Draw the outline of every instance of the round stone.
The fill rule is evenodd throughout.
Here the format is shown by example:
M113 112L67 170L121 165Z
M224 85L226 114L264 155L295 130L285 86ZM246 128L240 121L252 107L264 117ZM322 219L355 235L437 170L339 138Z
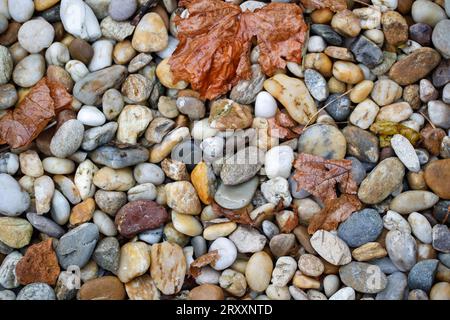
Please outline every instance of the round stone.
M316 100L320 101L324 101L328 97L329 93L327 83L324 77L318 72L312 69L306 69L304 75L305 83L310 93Z
M19 30L18 35L18 39L21 46L26 50L31 53L39 53L44 49L49 48L52 43L54 39L55 31L53 26L46 21L42 19L35 19L27 22L23 24Z
M76 152L81 145L83 139L84 131L84 127L82 123L78 120L73 119L65 122L57 131L53 137L50 144L50 150L54 156L61 158L65 158L71 155Z
M17 300L56 300L55 292L54 291L52 287L47 284L43 283L33 283L27 285L20 290L17 296Z
M426 260L420 261L416 264L414 266L410 271L408 275L408 286L411 290L415 289L419 289L429 293L434 282L439 260L433 259Z
M232 241L223 237L221 237L214 240L209 249L209 252L216 250L218 251L218 259L214 262L210 265L216 270L223 270L227 268L232 265L235 261L237 256L237 249Z
M344 159L346 152L346 140L343 134L334 126L325 124L317 124L306 129L300 137L298 143L298 151L301 152L323 157L327 159Z
M338 231L338 236L343 240L351 247L358 247L368 242L375 241L381 233L383 229L383 222L380 216L376 210L372 209L365 209L360 211L353 213L347 220L340 224Z
M28 209L30 202L30 197L26 191L24 191L16 180L8 174L0 173L0 214L7 216L18 216Z
M13 81L18 85L22 87L27 88L34 86L39 80L41 80L45 73L45 60L43 56L39 54L31 54L20 61L16 66L13 73Z
M271 94L265 91L261 91L256 97L255 108L255 117L270 118L274 117L276 113L277 109L277 103L276 101Z
M394 265L401 271L407 271L411 269L416 263L417 246L415 240L409 233L405 233L397 230L392 230L387 233L386 238L386 247L389 257Z
M387 284L387 277L381 270L378 266L375 266L367 263L361 262L350 262L348 265L342 266L339 270L339 275L343 283L348 286L352 288L356 291L366 293L376 293L380 292L386 288Z
M347 153L350 155L355 157L359 160L364 162L377 163L379 158L379 150L378 146L379 142L377 137L373 134L369 132L358 127L352 126L348 126L341 130L347 142Z
M108 8L108 12L112 19L116 20L117 21L123 21L129 19L135 12L137 8L137 1L135 0L111 0L111 1Z
M22 23L29 20L33 15L35 6L33 0L7 0L8 4L7 5L8 11L9 9L9 14L11 18L20 23Z
M445 12L443 8L434 2L423 0L414 1L412 6L411 13L412 17L415 22L425 23L433 27L435 27L438 22L446 18Z

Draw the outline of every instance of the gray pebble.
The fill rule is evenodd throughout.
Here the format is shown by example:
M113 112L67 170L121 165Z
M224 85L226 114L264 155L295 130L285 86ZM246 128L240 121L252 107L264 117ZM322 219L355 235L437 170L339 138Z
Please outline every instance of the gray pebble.
M27 213L26 215L27 219L32 225L34 228L43 233L51 237L59 239L65 232L63 228L56 223L50 219L46 218L45 216L39 215L36 213Z
M197 236L192 238L191 243L193 247L194 251L194 256L197 258L203 255L207 252L207 247L206 240L201 236Z
M347 160L351 160L352 162L352 167L351 171L353 180L355 181L357 185L361 185L360 184L365 178L367 174L366 171L365 167L363 165L357 158L353 157L346 157Z
M450 268L450 253L440 253L438 256L439 259L441 263L445 265L446 267Z
M432 233L432 247L438 251L446 253L450 253L450 232L447 226L441 224L437 224L433 226Z
M65 197L59 190L55 190L54 194L53 195L51 207L51 217L56 223L60 225L64 225L68 222L70 215L71 210L70 205L68 201Z
M327 43L331 45L338 46L342 45L343 41L342 37L328 25L322 24L312 24L310 32L313 34L321 36Z
M76 152L81 145L83 139L84 131L84 127L80 120L72 119L65 122L56 132L51 141L50 146L50 150L55 157L65 158L71 155Z
M9 290L1 290L0 293L0 301L13 300L17 299L16 298L16 294L13 291Z
M255 102L257 94L262 91L264 82L266 78L259 64L253 64L251 67L252 75L249 80L240 80L232 89L230 93L230 99L238 103L245 104L250 104Z
M387 277L387 285L385 289L376 295L376 300L403 300L404 295L408 284L407 282L407 278L405 274L401 272L395 272Z
M9 175L13 175L18 171L19 167L19 157L15 154L9 152L5 152L0 154L0 173L4 173Z
M161 239L163 234L163 229L162 227L160 228L149 230L145 230L147 231L141 232L138 236L139 240L143 241L150 244L154 244L160 242Z
M108 10L109 14L114 20L119 21L123 21L129 19L135 12L137 8L137 1L135 0L111 0Z
M349 125L342 130L342 132L346 140L347 144L347 153L352 156L363 162L367 162L375 164L379 161L379 140L376 135L366 130L364 130L358 127Z
M22 259L22 255L19 251L14 251L9 254L6 257L3 261L0 267L0 285L7 289L11 289L19 287L19 283L16 274L15 269L18 262Z
M95 194L94 198L96 203L101 210L106 213L110 215L114 216L119 209L124 205L125 205L127 201L127 197L126 193L122 192L114 191L110 191L98 190Z
M373 42L367 38L363 36L359 36L356 40L351 43L350 49L354 55L356 60L370 68L373 68L381 63L384 59L382 50Z
M115 274L117 273L119 267L120 247L119 243L117 239L113 237L107 237L101 240L100 240L95 250L94 250L92 258L100 267L111 272Z
M95 248L99 235L98 227L92 223L85 223L73 229L60 238L58 245L55 250L60 264L62 268L66 269L70 266L75 265L81 268L85 266L89 260Z
M438 265L439 261L435 259L431 259L427 260L423 260L414 265L410 271L408 277L408 285L410 289L420 289L426 292L430 291L433 284Z
M0 85L0 110L3 110L11 107L15 105L18 100L18 95L14 85L10 84L3 84L5 85ZM1 71L2 66L0 67L0 73ZM1 73L0 75L0 80L1 78Z
M109 122L100 127L96 127L86 130L84 134L83 140L81 146L84 150L89 151L95 150L98 147L108 143L113 139L118 128L117 122Z
M111 146L103 146L98 148L94 151L89 154L90 159L97 164L101 164L114 169L119 169L129 167L148 160L149 156L149 152L146 148L140 147L135 147L119 148Z
M396 267L401 271L407 271L411 269L416 263L417 247L415 239L409 233L405 233L397 230L392 230L387 233L386 238L386 247L389 257Z
M351 107L351 101L347 95L340 97L342 95L336 93L329 96L325 103L327 105L326 110L333 119L337 121L345 121L349 116L352 110Z
M324 77L318 72L312 69L306 69L304 75L304 80L307 87L313 98L319 101L323 101L327 99L329 92L327 83Z
M370 261L370 265L371 264L379 266L383 273L388 274L392 274L399 271L398 269L393 263L390 258L386 257L382 257L384 258L375 259Z
M381 233L383 229L383 222L380 216L376 210L372 209L365 209L354 213L345 221L339 226L338 231L338 236L343 240L351 247L357 247L362 245L368 242L375 241Z
M4 47L5 46L0 46L0 85L2 85L6 84L10 80L12 72L13 72L13 60L8 48Z
M55 300L56 298L55 293L52 287L45 283L34 283L27 285L21 289L17 296L17 300Z

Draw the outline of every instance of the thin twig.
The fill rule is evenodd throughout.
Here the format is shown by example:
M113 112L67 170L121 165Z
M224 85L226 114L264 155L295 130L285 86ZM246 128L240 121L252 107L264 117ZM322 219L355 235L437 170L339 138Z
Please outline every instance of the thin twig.
M353 0L353 2L355 2L369 7L373 7L373 5L371 5L362 1L357 0Z
M419 115L420 113L429 123L432 127L434 129L436 129L435 125L434 125L428 117L421 111L419 111Z
M133 19L132 19L131 23L133 26L137 26L140 21L145 14L153 7L157 5L158 0L149 0L148 2L143 5L139 8L137 13Z
M321 108L314 114L312 115L305 126L303 130L307 130L306 129L311 123L312 119L315 119L318 114L325 109L331 104L349 93L354 89L352 88L351 88L339 96L332 100L328 103L326 104Z

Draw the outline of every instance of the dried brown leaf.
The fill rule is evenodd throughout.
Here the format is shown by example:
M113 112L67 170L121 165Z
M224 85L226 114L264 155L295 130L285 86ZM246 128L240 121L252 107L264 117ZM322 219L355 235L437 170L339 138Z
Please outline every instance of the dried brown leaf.
M196 278L200 275L200 271L202 267L206 266L216 261L219 257L218 250L213 250L201 256L192 262L190 266L190 274L195 278Z
M339 185L341 193L350 194L356 194L357 190L357 186L355 181L352 178L351 172L352 164L351 160L328 160L321 157L308 154L300 153L294 163L295 171L293 178L297 181L299 189L304 189L319 198L324 202L337 197L335 187Z
M36 84L14 110L8 112L5 116L0 119L0 144L8 143L11 148L17 148L25 146L34 140L44 129L47 125L55 116L59 112L69 107L72 100L71 96L61 84L49 81L45 77Z
M300 1L306 9L317 9L328 8L335 12L347 9L347 5L346 0L300 0Z
M334 230L338 227L339 223L345 221L352 213L361 209L362 208L362 204L356 195L343 194L339 198L327 199L324 204L324 208L317 214L313 216L308 227L308 233L312 234L321 229L329 231Z
M242 12L239 6L219 0L182 0L178 4L187 8L189 15L185 19L178 16L174 19L178 32L179 45L169 61L176 82L182 80L189 82L194 90L200 93L202 98L213 99L227 92L241 79L250 79L251 73L249 54L254 37L260 49L259 62L264 72L270 76L274 74L276 70L285 68L287 61L300 63L302 48L306 36L307 28L302 16L302 10L297 4L279 3L271 3L253 12L248 11Z
M252 210L252 206L247 206L243 208L237 210L233 210L224 208L219 205L214 201L213 201L211 205L214 213L219 216L224 216L230 220L240 224L250 225L254 226L254 221L250 218L249 214Z

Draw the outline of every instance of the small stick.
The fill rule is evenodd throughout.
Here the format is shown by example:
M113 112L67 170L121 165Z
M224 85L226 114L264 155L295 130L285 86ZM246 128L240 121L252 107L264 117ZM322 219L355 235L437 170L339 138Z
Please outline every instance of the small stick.
M421 111L419 111L419 115L420 113L429 123L432 127L434 129L436 129L435 125L434 125L428 117Z
M157 5L157 0L149 0L149 1L140 7L137 14L135 16L131 22L131 23L133 26L137 26L140 21L145 14L153 7Z
M315 118L320 112L326 108L331 104L344 96L349 93L354 89L352 88L345 92L328 103L321 108L314 114L313 115L309 120L303 129L303 131L311 124L311 120Z

